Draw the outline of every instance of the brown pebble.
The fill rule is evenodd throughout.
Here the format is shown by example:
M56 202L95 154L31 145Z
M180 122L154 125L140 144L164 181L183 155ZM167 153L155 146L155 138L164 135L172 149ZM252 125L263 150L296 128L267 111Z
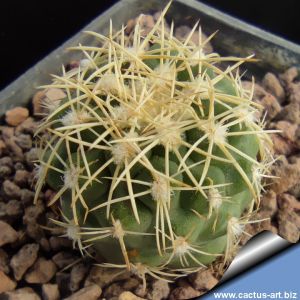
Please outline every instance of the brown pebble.
M124 282L123 286L122 286L124 290L131 290L139 286L140 282L137 278L133 277L131 278L130 278Z
M65 92L61 89L57 88L50 88L45 91L45 96L51 101L57 101L62 99L66 97L66 96Z
M23 276L26 271L33 265L37 258L39 248L38 244L31 243L33 244L27 244L20 249L12 258L10 264L10 265L13 270L15 279L20 280Z
M141 36L146 36L152 29L155 23L152 15L146 15L142 14L137 17L138 18L132 19L130 19L127 23L126 30L125 30L127 34L130 34L134 28L137 22L139 22L141 32Z
M46 252L50 252L51 248L50 250L50 244L47 238L43 237L39 240L39 244L42 250Z
M34 197L35 193L33 191L26 189L22 189L21 192L21 201L24 206L26 206L30 204L32 204Z
M68 295L70 294L69 285L70 277L70 273L58 272L57 272L55 276L55 281L58 285L60 292L63 295Z
M41 300L41 298L36 294L32 288L28 287L24 287L10 292L5 293L3 299L12 300Z
M149 295L151 299L156 300L158 300L167 299L170 292L170 288L169 283L163 280L155 280L153 284L152 285L152 291L150 291Z
M30 242L29 241L28 237L23 229L20 229L16 232L18 233L18 237L17 241L13 244L12 245L13 248L17 250L18 249L26 243Z
M262 210L256 214L255 221L257 221L256 223L252 224L252 226L254 229L253 233L252 234L253 236L260 232L265 231L271 231L271 227L272 227L271 223L270 212Z
M34 116L40 116L43 112L43 108L42 103L43 99L45 96L45 91L43 90L35 93L32 99L33 113Z
M277 114L276 119L279 120L285 120L290 122L293 124L300 124L300 103L296 102L293 102L283 107L281 111Z
M268 215L269 216L273 216L277 211L277 203L276 194L274 191L270 190L266 192L261 199L261 210L266 211Z
M45 234L43 230L39 224L37 223L29 223L31 224L27 224L26 229L26 233L28 236L29 237L39 243L41 239L45 236Z
M16 143L23 151L30 150L32 147L32 137L28 134L19 134L17 137L16 135L14 139Z
M16 170L24 170L25 168L24 164L22 162L18 161L14 164L15 171Z
M16 282L9 277L2 271L0 271L0 294L4 292L8 292L14 290L17 284L16 283Z
M178 287L173 290L172 291L169 297L169 300L181 300L192 299L199 296L204 293L199 292L201 291L196 290L191 286L187 286L183 287Z
M61 250L63 248L72 248L72 240L71 240L67 238L55 236L51 236L49 239L50 246L52 250L57 251Z
M126 292L123 292L119 295L118 300L143 300L146 298L141 298L135 295L129 291L124 291Z
M11 109L7 111L6 110L5 119L8 125L15 126L19 125L20 124L29 116L29 112L27 108L21 107L15 107Z
M120 284L118 283L120 282L116 282L109 285L104 289L103 294L102 296L107 299L117 298L124 290Z
M189 277L189 279L193 287L198 290L209 290L213 288L218 282L218 281L213 275L211 270L207 269L203 270L201 270L193 274Z
M273 144L273 150L275 154L288 156L294 152L295 151L295 147L294 143L293 143L287 139L283 138L280 134L275 133L271 133L270 136L272 140Z
M6 166L10 168L13 168L14 167L12 158L8 156L3 156L5 157L0 158L0 166Z
M298 235L300 234L299 230L296 225L291 222L287 220L281 219L279 222L278 233L279 235L288 241L292 243L294 243L298 242L300 236Z
M21 192L21 190L19 186L18 186L13 182L9 180L5 180L3 183L3 190L5 195L9 198L20 198Z
M288 209L289 210L280 210L277 217L278 222L282 221L282 220L291 222L292 223L300 230L300 216L299 212L297 213L296 211L292 211Z
M6 205L5 211L6 209L6 215L9 217L18 217L22 214L23 210L22 206L19 200L10 200Z
M6 150L6 145L2 139L0 139L0 156L2 156Z
M286 193L282 193L284 194L278 195L277 199L278 205L280 208L281 209L291 211L296 210L300 210L300 201L298 201L293 195Z
M57 88L50 88L45 90L39 91L33 96L32 102L33 108L33 112L34 116L40 116L44 115L48 113L47 108L43 105L46 99L49 103L58 101L66 97L66 95L61 89Z
M57 284L43 284L42 286L42 290L43 300L58 300L60 299L60 295L59 291L58 286Z
M284 72L284 73L280 75L280 79L287 85L292 82L294 81L294 80L298 75L298 69L296 67L292 67L288 69Z
M300 199L300 182L297 183L292 187L288 190L289 193L295 197Z
M298 83L291 83L288 85L289 101L289 102L294 103L300 103L300 82L296 82Z
M52 257L53 262L57 265L58 268L63 268L75 262L77 258L69 252L66 251L62 251L56 254Z
M72 267L72 269L70 275L70 291L74 292L78 290L80 286L80 284L83 280L88 270L88 266L87 268L84 264L80 263Z
M262 81L263 86L265 89L276 97L281 104L285 99L285 92L278 79L274 74L269 72L264 77Z
M102 292L102 289L98 286L96 284L92 284L94 285L91 285L81 289L77 292L70 296L64 299L67 300L81 300L85 299L92 300L97 300L100 296Z
M131 33L134 28L135 24L136 24L135 19L130 19L129 21L128 19L126 26L125 33L128 35Z
M32 205L28 207L26 207L25 212L23 218L23 223L26 224L32 224L32 223L36 224L38 218L44 211L44 207L42 203L40 202L36 205Z
M28 182L28 178L30 173L28 171L24 170L17 170L14 177L14 181L18 186L22 187L26 186Z
M15 129L12 127L5 126L1 128L2 132L2 137L6 145L7 150L9 151L11 156L15 156L15 159L22 160L23 160L23 152L20 146L17 145L15 141Z
M300 170L297 164L290 164L284 160L283 160L278 164L278 163L274 164L272 168L273 170L272 175L279 177L272 180L273 184L272 182L271 188L275 193L279 194L283 193L287 191L297 183L300 181Z
M101 288L115 281L124 280L129 278L131 274L128 272L120 272L120 269L116 269L97 267L99 266L93 266L90 271L88 276L85 282L85 286L89 285L94 283L100 286Z
M0 201L0 218L3 219L5 218L6 214L6 204L4 202Z
M291 141L295 141L296 133L298 126L297 124L293 124L287 121L281 121L274 123L274 128L281 131L279 134L284 138L285 138ZM271 126L273 127L272 124Z
M7 253L1 248L0 249L0 271L2 271L7 274L10 272L9 265L9 258Z
M34 135L38 127L38 123L31 117L30 117L26 119L26 120L16 127L15 131L16 135L18 135L22 133Z
M7 166L0 166L0 177L5 178L9 176L12 172L12 169Z
M264 109L267 113L266 117L269 121L270 120L274 119L281 110L281 107L279 103L275 97L272 94L268 93L260 100L260 104L264 107Z
M162 12L161 11L157 11L157 12L153 14L153 18L156 23L160 17ZM164 17L163 23L164 21L164 28L165 32L170 32L170 27L168 23Z
M299 150L300 148L300 126L298 126L297 131L296 129L295 136L296 144Z
M26 282L31 283L36 283L40 284L49 282L54 275L57 269L55 264L50 260L46 260L45 258L41 257L42 258L38 258L38 259L33 266L27 273L25 277Z
M0 247L7 244L13 243L18 239L18 235L16 231L8 224L5 222L0 220Z

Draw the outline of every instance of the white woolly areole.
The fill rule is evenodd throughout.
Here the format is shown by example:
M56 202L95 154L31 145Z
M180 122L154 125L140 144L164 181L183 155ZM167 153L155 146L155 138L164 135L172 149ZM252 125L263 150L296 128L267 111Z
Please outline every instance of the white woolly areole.
M78 240L80 233L80 227L73 222L69 223L66 229L66 236L71 240L74 242L76 242Z
M126 47L125 50L132 55L137 56L138 52L136 48L132 47Z
M181 146L184 136L182 132L176 127L177 124L171 120L167 117L167 118L161 120L159 124L156 125L156 130L159 136L160 145L161 144L165 146L168 145L170 149L171 150L176 149Z
M260 183L262 179L264 176L263 170L261 166L259 165L255 165L253 164L251 168L252 170L252 177L254 182L256 183Z
M169 83L175 78L174 74L176 73L176 69L174 65L169 63L165 63L163 64L159 64L154 70L154 71L156 74L155 78L153 78L153 81L155 85L160 86L164 86L168 83Z
M129 119L130 115L130 110L125 106L121 104L119 105L114 107L112 111L114 115L115 118L122 121L127 121Z
M90 60L86 58L85 59L81 59L79 63L80 68L81 68L83 69L92 67L92 64Z
M241 118L242 118L244 122L248 125L250 125L257 122L257 117L256 119L255 111L250 109L246 107L242 107L236 111L236 115Z
M132 265L132 266L131 270L132 274L136 275L140 277L143 277L147 272L147 267L140 263L135 263L137 264Z
M212 208L217 209L222 205L222 197L217 188L216 188L213 187L208 190L208 200Z
M70 168L64 172L63 178L64 182L64 186L70 189L74 188L77 183L78 183L78 179L80 170L78 168L72 167Z
M40 178L43 178L46 171L46 169L44 165L42 164L34 164L34 179L37 180Z
M171 195L170 187L169 183L167 179L160 176L154 181L153 181L151 189L151 194L155 202L156 201L160 201L167 202L169 198Z
M131 56L138 57L144 53L144 51L140 49L136 49L135 47L126 47L125 49L127 53L125 53L125 56L126 60L130 61L134 61L135 59Z
M216 123L210 122L204 125L203 124L204 130L205 132L209 134L209 139L218 144L225 144L227 140L227 134L228 128L224 126L223 127L220 123Z
M228 221L228 227L233 234L234 234L235 238L237 238L243 233L245 225L240 223L238 219L235 217L231 217Z
M97 85L99 89L100 90L106 92L114 93L118 91L120 89L119 86L117 76L114 74L104 74L99 80Z
M182 143L182 139L183 137L181 133L178 129L177 129L166 128L161 131L162 137L160 140L161 144L165 145L169 145L170 149L170 150L177 149Z
M215 142L220 144L224 144L226 142L227 138L227 134L228 128L223 126L219 124L216 124L214 133L214 137L213 137Z
M124 229L123 231L122 225L120 221L120 220L116 219L113 225L114 227L112 236L117 239L123 238L125 234Z
M128 134L124 137L124 141L122 141L113 145L111 151L114 162L116 165L120 165L124 164L125 160L130 161L132 160L136 153L136 151L134 147L131 142L126 142L126 138L134 138L138 137L138 135L135 131L134 133L130 133Z
M90 115L87 111L81 111L69 110L61 119L62 124L65 126L70 126L74 125L81 124L88 121L89 120L91 116Z
M179 256L183 255L189 251L189 245L184 237L180 237L179 235L174 241L174 250L175 254Z
M198 75L193 81L189 82L186 83L186 87L184 92L185 92L188 94L192 93L194 94L207 93L208 89L210 88L208 82L200 75Z
M135 111L129 107L122 104L119 105L114 107L113 107L112 111L113 117L121 124L117 124L122 128L127 127L134 125L138 128L140 127L138 118L134 118L136 115Z

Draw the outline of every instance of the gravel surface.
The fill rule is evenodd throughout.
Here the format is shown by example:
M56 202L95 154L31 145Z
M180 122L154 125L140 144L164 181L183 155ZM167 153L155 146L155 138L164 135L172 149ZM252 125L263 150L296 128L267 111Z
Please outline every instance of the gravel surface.
M133 275L125 272L120 275L119 270L99 268L93 265L94 261L88 258L82 258L79 252L72 248L71 241L59 236L64 233L47 220L51 218L58 219L56 208L49 208L44 205L54 196L51 190L45 189L38 200L37 205L33 205L34 189L34 161L36 157L36 151L33 146L33 136L40 120L38 116L44 111L40 100L45 97L50 101L57 101L65 96L61 90L53 88L38 92L33 96L31 109L16 107L6 112L5 121L0 127L0 181L1 185L0 196L0 299L45 300L67 299L72 300L83 299L87 300L100 299L130 300L147 299L157 300L164 299L189 299L203 294L217 284L221 274L216 266L180 279L171 284L158 280L149 279L147 290L143 291L141 280ZM266 73L261 83L256 84L254 100L264 106L266 113L267 128L283 130L281 133L272 134L274 145L274 156L278 159L272 168L272 175L279 176L267 189L261 200L261 208L254 218L258 220L268 218L268 220L246 226L245 231L252 235L264 230L269 230L292 242L299 241L300 216L300 83L297 79L298 74L296 68L291 68L283 74ZM153 24L157 15L144 17L143 24L146 32ZM186 36L190 28L182 26L175 29L178 38ZM244 233L240 243L245 244L250 237ZM136 20L130 20L127 28L129 32ZM212 51L211 45L207 44L206 52ZM244 81L245 87L250 86L250 82ZM75 61L70 67L78 65Z

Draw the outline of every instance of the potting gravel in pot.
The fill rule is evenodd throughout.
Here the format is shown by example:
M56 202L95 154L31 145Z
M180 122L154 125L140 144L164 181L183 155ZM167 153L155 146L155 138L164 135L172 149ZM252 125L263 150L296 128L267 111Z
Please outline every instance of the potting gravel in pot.
M300 166L299 151L299 126L300 85L296 79L298 75L296 68L291 68L282 74L267 73L261 82L244 80L239 71L241 64L256 64L253 55L247 57L223 56L215 53L210 43L213 36L205 36L198 23L192 28L167 23L164 18L169 5L160 14L142 15L128 21L127 26L116 31L111 23L107 36L96 32L85 32L97 38L98 45L79 45L70 50L83 53L79 61L71 61L53 76L53 82L41 87L32 98L30 108L16 107L7 111L1 128L0 155L1 200L0 205L0 292L9 299L144 299L189 299L204 294L216 285L241 246L252 236L263 230L269 230L292 242L299 241L300 216L299 193Z

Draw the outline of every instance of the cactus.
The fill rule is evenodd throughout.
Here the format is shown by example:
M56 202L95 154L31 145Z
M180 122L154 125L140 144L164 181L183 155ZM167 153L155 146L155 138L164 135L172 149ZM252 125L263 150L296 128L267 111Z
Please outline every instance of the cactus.
M244 90L238 70L239 66L252 58L221 57L215 53L208 54L203 51L204 45L213 37L203 40L199 29L199 43L193 44L191 37L198 27L197 23L185 41L180 41L173 36L173 25L166 31L164 20L168 5L149 34L143 37L138 21L130 37L125 36L125 27L114 33L111 24L108 36L93 32L87 32L101 43L97 46L79 46L74 48L84 54L85 58L79 67L54 77L54 82L46 87L61 88L67 95L58 105L45 103L49 113L44 119L38 132L39 160L36 200L45 182L57 192L48 204L60 203L61 221L52 221L65 228L66 236L73 240L83 254L88 253L90 246L106 260L106 266L125 268L137 274L145 281L146 274L167 280L209 265L216 260L226 262L232 257L244 227L258 207L263 179L271 162L269 153L271 142L257 115L261 109L260 105L252 101L253 90ZM232 61L227 68L221 68L220 63Z

